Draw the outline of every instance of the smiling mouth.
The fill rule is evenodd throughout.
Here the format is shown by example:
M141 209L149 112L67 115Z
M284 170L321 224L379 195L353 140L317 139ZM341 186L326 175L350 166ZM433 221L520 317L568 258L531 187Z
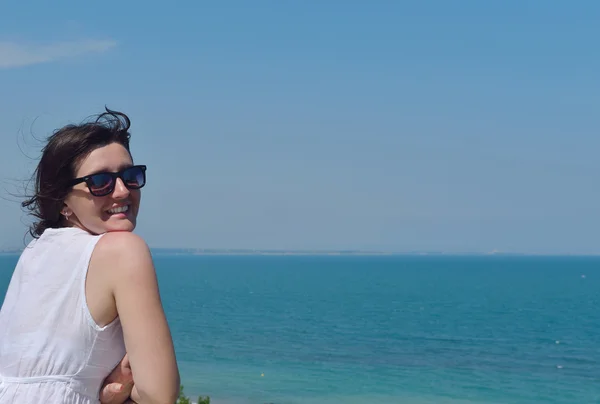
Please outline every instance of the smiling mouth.
M129 205L125 205L127 206L123 206L115 208L113 208L106 211L110 214L126 213L129 209Z

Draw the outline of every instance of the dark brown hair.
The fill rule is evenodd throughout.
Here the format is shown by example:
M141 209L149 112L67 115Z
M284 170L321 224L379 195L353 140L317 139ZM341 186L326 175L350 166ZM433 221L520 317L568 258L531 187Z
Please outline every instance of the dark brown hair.
M65 227L66 223L61 214L64 201L71 188L70 181L74 179L78 164L94 150L112 143L118 143L122 145L130 152L129 142L130 138L129 128L131 123L126 114L105 108L106 112L97 115L94 120L77 125L68 125L57 130L47 139L47 143L42 150L42 156L33 175L34 187L33 196L21 203L36 219L30 227L29 232L34 238L40 237L46 229Z

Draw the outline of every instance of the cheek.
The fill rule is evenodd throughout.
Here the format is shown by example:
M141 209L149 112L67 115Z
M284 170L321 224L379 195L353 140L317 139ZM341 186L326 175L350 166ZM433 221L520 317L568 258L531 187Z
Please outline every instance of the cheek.
M132 203L136 205L136 207L139 207L140 202L141 198L141 191L139 190L133 190L135 191L131 193L131 199Z
M107 206L108 202L106 197L94 197L91 201L93 205L95 210L102 213Z
M90 196L78 198L74 203L74 209L75 213L79 212L78 217L83 221L88 221L96 219L101 219L104 212L104 207L106 203L104 198L88 197Z
M89 214L90 210L94 208L94 201L90 200L86 194L83 191L75 190L65 198L64 203L78 216Z

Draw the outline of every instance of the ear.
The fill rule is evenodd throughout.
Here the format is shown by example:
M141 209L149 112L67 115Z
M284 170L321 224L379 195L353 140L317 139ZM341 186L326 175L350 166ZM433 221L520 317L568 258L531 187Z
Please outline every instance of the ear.
M72 213L72 211L68 206L65 202L61 210L61 214L67 219L69 219L69 217Z

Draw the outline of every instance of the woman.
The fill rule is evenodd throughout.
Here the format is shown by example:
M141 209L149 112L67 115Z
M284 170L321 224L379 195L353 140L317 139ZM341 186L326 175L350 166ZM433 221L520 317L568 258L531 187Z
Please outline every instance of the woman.
M124 114L107 110L94 121L62 128L49 137L35 173L35 195L22 205L31 210L36 219L30 230L34 238L20 257L0 312L0 403L90 404L99 402L99 393L105 379L127 354L134 382L130 399L137 403L175 403L179 389L179 375L170 331L163 311L151 255L145 242L133 233L140 204L140 190L146 183L146 166L134 165L129 146L130 119Z

